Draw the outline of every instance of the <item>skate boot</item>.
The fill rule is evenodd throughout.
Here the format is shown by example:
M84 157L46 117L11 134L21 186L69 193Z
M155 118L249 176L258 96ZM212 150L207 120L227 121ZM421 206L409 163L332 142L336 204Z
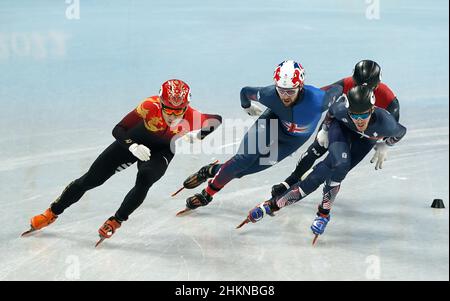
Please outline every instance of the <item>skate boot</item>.
M323 234L329 221L330 221L330 214L317 213L317 215L313 222L311 226L312 231L315 236L313 240L313 244L314 246L319 236Z
M199 207L208 205L212 200L214 198L207 193L205 189L203 189L202 192L191 197L186 200L186 207L192 210L193 210Z
M330 214L326 215L318 213L311 226L311 231L312 229L313 234L318 235L322 235L324 232L328 223L330 220Z
M207 179L212 178L215 176L220 168L221 164L218 163L218 159L216 161L212 163L202 167L199 171L191 175L183 182L183 186L171 195L173 198L186 188L187 189L192 189L197 187L203 183L206 182Z
M182 210L175 215L180 216L183 214L196 209L199 207L205 206L209 204L213 199L212 196L207 193L205 189L200 193L198 193L193 196L188 198L186 201L186 208Z
M281 209L278 207L274 198L271 198L273 199L264 202L249 211L247 218L239 225L236 227L239 228L250 222L255 223L261 220L265 215L274 216L274 212L275 212Z
M216 161L212 163L202 167L199 171L189 176L183 183L184 188L188 189L192 189L197 187L208 180L209 178L213 178L216 174L218 170L218 165L219 165L218 161Z
M95 246L96 247L106 239L110 238L116 231L121 225L121 221L120 221L112 215L102 226L98 231L100 238L100 239Z
M30 225L30 230L26 231L21 235L24 236L33 232L41 229L51 224L56 220L58 216L54 214L50 208L49 208L42 214L40 214L35 216L31 218Z

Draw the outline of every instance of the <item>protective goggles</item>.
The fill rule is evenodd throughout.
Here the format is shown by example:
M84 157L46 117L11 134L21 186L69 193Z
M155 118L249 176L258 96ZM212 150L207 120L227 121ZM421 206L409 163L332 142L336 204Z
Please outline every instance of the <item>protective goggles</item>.
M349 114L351 118L356 120L360 119L365 120L363 119L368 119L371 115L371 111L363 113L355 113L349 112Z
M286 88L276 87L277 92L281 95L290 96L294 96L299 90L299 88Z
M182 109L175 109L164 106L162 106L162 110L163 110L165 114L170 115L180 116L184 115L187 109L187 107Z

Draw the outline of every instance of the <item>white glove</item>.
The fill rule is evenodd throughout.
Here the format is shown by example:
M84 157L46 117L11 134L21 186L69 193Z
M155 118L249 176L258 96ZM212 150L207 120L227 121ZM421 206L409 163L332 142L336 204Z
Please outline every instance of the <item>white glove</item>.
M149 160L151 155L150 150L149 148L144 145L135 143L129 147L129 151L136 157L140 160L143 161L147 161Z
M370 163L374 163L376 160L375 168L376 170L381 169L382 169L383 162L387 159L387 150L388 146L383 142L384 143L377 143L374 148L375 149L375 153L371 160L370 159Z
M194 131L186 133L183 137L186 140L190 143L192 144L193 143L196 141L201 140L200 138L200 134L201 132L199 129L198 131Z
M322 129L318 132L317 139L317 140L320 146L325 147L323 148L328 148L329 145L328 132L327 130Z
M253 103L251 103L250 107L244 109L247 113L248 115L253 116L259 116L261 115L263 111L256 105Z

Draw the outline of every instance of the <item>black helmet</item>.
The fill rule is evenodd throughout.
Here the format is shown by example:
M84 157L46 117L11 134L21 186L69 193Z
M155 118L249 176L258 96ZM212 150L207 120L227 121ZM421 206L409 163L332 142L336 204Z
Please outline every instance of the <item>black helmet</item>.
M353 78L357 86L358 85L362 85L367 86L373 89L381 82L381 67L375 62L371 60L362 60L356 64L353 73Z
M351 89L347 94L347 100L348 98L347 106L348 110L353 113L359 113L366 112L374 106L375 101L375 97L373 91L369 87L365 86L356 86Z

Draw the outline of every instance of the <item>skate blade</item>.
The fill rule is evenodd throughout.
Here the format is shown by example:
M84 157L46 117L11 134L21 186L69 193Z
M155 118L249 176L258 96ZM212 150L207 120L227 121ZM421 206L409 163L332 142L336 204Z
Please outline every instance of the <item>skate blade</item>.
M315 246L318 240L319 236L317 233L314 238L313 237L312 246Z
M240 229L241 228L245 225L249 223L250 221L247 217L245 220L236 227L236 229Z
M192 211L192 209L186 208L182 210L177 213L176 216L180 217L181 216L185 215L190 212Z
M26 231L21 234L21 237L24 237L38 230L32 228Z
M171 195L171 197L175 197L177 195L182 191L186 188L185 187L181 187L181 188Z
M105 237L101 237L97 243L95 244L95 248L97 248L106 238Z

